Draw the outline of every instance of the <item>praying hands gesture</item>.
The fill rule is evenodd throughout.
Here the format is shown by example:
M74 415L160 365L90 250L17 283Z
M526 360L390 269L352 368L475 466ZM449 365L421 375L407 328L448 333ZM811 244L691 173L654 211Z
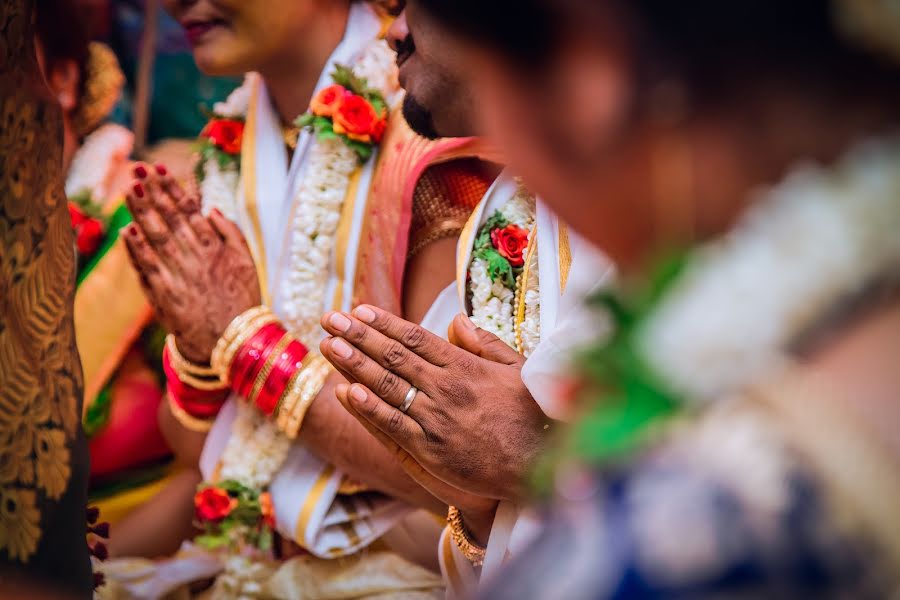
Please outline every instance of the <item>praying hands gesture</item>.
M354 384L337 394L350 411L382 439L388 438L438 481L483 498L519 500L525 493L523 480L543 444L548 420L523 383L519 372L525 359L495 336L475 327L469 319L461 315L454 320L453 333L460 348L413 324L372 306L362 305L349 314L335 312L324 315L321 325L333 336L322 341L321 352ZM440 490L429 490L440 498Z
M260 287L252 255L239 228L215 209L207 218L201 214L201 203L197 197L187 194L162 166L152 167L139 163L134 169L135 180L126 200L135 222L122 231L132 262L138 272L145 292L155 311L156 316L166 330L175 335L178 348L187 359L197 363L208 363L217 340L236 316L261 303Z

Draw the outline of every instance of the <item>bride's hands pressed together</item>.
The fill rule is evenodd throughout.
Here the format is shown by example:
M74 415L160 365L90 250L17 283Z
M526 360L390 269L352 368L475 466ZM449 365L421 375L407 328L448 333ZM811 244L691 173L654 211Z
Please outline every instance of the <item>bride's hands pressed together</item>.
M174 334L180 351L190 360L199 363L207 363L218 339L233 319L243 312L261 303L260 285L251 252L238 226L214 209L208 217L202 216L200 200L184 191L163 167L137 164L134 170L136 178L127 196L127 203L135 222L122 232L131 258L158 319L167 331Z

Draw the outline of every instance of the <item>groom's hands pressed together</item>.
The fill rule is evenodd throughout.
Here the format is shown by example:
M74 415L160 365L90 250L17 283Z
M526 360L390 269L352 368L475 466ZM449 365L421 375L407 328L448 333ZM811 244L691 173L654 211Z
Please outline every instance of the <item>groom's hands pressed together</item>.
M363 305L349 314L335 312L324 315L321 325L333 336L321 342L322 353L354 384L346 392L346 403L354 414L389 438L437 479L477 496L499 499L519 499L524 493L524 479L543 443L548 420L521 380L520 372L524 359L495 336L475 327L470 320L460 314L453 322L453 333L460 348L419 327L377 308ZM419 390L406 413L400 411L412 385Z

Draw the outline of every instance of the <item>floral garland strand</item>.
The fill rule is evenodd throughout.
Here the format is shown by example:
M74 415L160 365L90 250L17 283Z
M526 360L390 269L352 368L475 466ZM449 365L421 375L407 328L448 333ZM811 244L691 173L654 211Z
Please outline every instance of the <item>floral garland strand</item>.
M520 326L523 344L532 349L536 344L534 339L539 338L539 312L538 273L536 259L537 253L532 253L533 268L529 268L529 280L518 283L524 269L529 240L535 228L535 197L519 186L514 196L482 224L475 241L469 272L469 288L473 322L479 327L496 335L511 347L517 348L516 300L518 287L522 286L526 304L525 321Z

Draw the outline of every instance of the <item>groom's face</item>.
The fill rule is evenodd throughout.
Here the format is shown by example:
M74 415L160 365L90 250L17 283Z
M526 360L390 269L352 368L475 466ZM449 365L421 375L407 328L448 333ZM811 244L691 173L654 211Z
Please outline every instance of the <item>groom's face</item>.
M404 11L396 20L389 31L388 38L392 47L396 50L401 84L407 93L404 103L404 116L415 132L428 138L445 137L460 137L476 135L474 104L459 52L454 52L454 41L445 31L417 6L415 1L408 1Z

